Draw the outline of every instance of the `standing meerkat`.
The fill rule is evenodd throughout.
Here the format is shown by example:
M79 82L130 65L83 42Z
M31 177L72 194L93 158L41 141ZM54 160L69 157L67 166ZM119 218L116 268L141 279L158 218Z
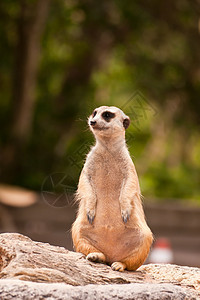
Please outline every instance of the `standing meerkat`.
M123 111L116 107L101 106L95 109L88 120L88 124L96 139L96 143L87 156L86 161L80 176L77 193L77 199L79 202L79 208L77 217L72 227L72 238L76 251L85 254L90 261L110 264L112 269L117 271L134 270L141 266L147 257L153 240L151 231L146 223L140 196L140 190L139 183L136 171L125 142L125 129L127 129L130 123L129 117L124 114Z

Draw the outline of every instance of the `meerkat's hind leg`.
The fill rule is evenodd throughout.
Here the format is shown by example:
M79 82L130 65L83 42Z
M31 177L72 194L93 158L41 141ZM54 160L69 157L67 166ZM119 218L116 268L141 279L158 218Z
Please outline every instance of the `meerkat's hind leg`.
M93 253L89 253L86 258L88 260L93 262L102 263L106 263L106 259L104 254L100 252L91 252Z
M126 264L121 262L113 262L111 266L112 270L117 271L123 272L126 268Z

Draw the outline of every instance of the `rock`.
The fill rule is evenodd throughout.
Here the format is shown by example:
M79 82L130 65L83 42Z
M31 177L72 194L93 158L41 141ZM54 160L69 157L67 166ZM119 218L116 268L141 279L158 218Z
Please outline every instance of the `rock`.
M16 233L5 233L0 235L0 299L12 299L15 297L19 299L43 299L44 297L48 299L149 299L198 299L200 296L200 269L173 265L159 265L151 264L142 266L135 272L121 272L112 271L109 266L101 264L97 264L87 261L82 254L69 251L64 248L50 245L45 243L35 242L29 238Z
M82 300L105 299L127 299L125 300L134 299L158 299L156 300L165 299L191 299L197 299L195 295L191 292L184 288L176 286L172 284L164 284L146 283L142 284L137 283L113 285L90 285L75 287L70 286L63 283L51 283L53 284L29 282L7 279L2 279L0 282L0 298L8 300L13 299L30 299L28 300L37 299L61 299L65 300L72 299Z

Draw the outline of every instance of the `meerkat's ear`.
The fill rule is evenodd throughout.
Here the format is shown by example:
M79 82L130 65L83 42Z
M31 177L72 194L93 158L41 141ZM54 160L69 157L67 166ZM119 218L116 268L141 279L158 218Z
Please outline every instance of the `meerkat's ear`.
M127 115L126 117L123 121L123 125L126 130L129 126L130 124L130 119Z

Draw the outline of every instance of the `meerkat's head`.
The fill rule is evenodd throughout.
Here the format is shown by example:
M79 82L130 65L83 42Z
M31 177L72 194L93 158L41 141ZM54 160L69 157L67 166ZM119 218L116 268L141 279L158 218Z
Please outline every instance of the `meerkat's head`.
M125 131L128 127L130 123L130 119L127 115L126 116L122 110L116 107L112 106L111 107L107 106L102 106L100 107L95 109L88 119L88 123L91 130L96 137L107 137L111 138L114 137L123 136L124 138L124 133Z

